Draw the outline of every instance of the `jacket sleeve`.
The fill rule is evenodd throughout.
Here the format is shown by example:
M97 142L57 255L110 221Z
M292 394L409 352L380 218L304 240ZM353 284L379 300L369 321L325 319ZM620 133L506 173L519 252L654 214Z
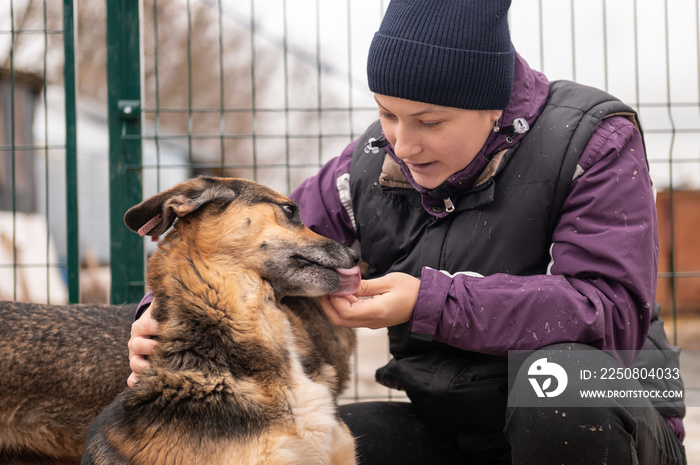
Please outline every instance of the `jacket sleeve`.
M349 189L349 169L356 141L347 146L340 156L332 159L323 166L317 174L305 180L290 194L290 198L299 204L301 217L304 224L316 233L335 240L349 246L355 242L356 236L352 218L352 206Z
M505 356L508 350L534 350L559 342L581 342L606 350L639 350L643 345L649 325L655 295L658 264L658 237L654 193L646 162L641 135L631 122L618 116L604 120L592 137L579 160L579 166L552 237L551 261L546 275L518 276L503 274L480 277L465 273L453 275L428 268L423 268L418 299L411 322L411 331L463 349Z

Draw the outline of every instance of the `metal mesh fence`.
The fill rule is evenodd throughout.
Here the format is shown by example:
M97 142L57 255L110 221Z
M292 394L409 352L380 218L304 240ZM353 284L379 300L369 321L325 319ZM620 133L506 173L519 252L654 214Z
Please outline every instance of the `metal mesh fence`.
M63 88L63 115L74 115L75 103L73 3L69 1L46 0L30 2L14 0L0 4L0 181L0 298L55 303L78 299L77 218L77 179L75 171L75 126L71 123L50 129L48 106L48 87L56 83L56 77L65 73L66 79ZM50 228L51 224L61 224L60 228Z
M357 45L371 38L370 30L378 24L382 9L373 2L366 2L367 11L358 8L359 3L307 1L229 2L208 1L188 2L180 27L184 34L171 34L173 8L165 2L150 2L144 9L144 116L150 123L144 134L145 145L144 178L156 177L155 189L166 182L165 172L181 170L180 175L207 172L253 178L283 192L288 192L301 181L314 173L323 162L338 154L351 138L360 133L376 112L362 76L364 68ZM362 29L366 29L360 38L352 16L362 14ZM181 53L172 58L173 49ZM173 155L179 149L185 154Z

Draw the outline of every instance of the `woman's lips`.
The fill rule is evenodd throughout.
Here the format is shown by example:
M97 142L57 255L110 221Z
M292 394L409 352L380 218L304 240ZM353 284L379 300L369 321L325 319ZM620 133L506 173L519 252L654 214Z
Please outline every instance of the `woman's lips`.
M434 167L435 163L436 162L429 162L427 163L422 163L418 164L410 163L406 163L406 164L412 172L421 173L421 174L429 171Z

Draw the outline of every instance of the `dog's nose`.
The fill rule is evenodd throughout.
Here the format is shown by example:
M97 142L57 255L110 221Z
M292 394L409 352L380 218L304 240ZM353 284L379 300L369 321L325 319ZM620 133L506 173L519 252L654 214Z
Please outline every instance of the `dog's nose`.
M354 249L352 248L348 248L349 254L353 261L354 266L355 265L358 265L360 262L360 256L358 252Z

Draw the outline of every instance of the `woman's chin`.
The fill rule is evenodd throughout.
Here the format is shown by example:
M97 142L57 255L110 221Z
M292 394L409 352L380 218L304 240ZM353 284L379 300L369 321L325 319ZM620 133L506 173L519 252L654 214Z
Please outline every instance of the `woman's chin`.
M411 170L411 174L415 182L421 186L427 189L433 189L443 184L443 183L447 178L428 175L417 173Z

